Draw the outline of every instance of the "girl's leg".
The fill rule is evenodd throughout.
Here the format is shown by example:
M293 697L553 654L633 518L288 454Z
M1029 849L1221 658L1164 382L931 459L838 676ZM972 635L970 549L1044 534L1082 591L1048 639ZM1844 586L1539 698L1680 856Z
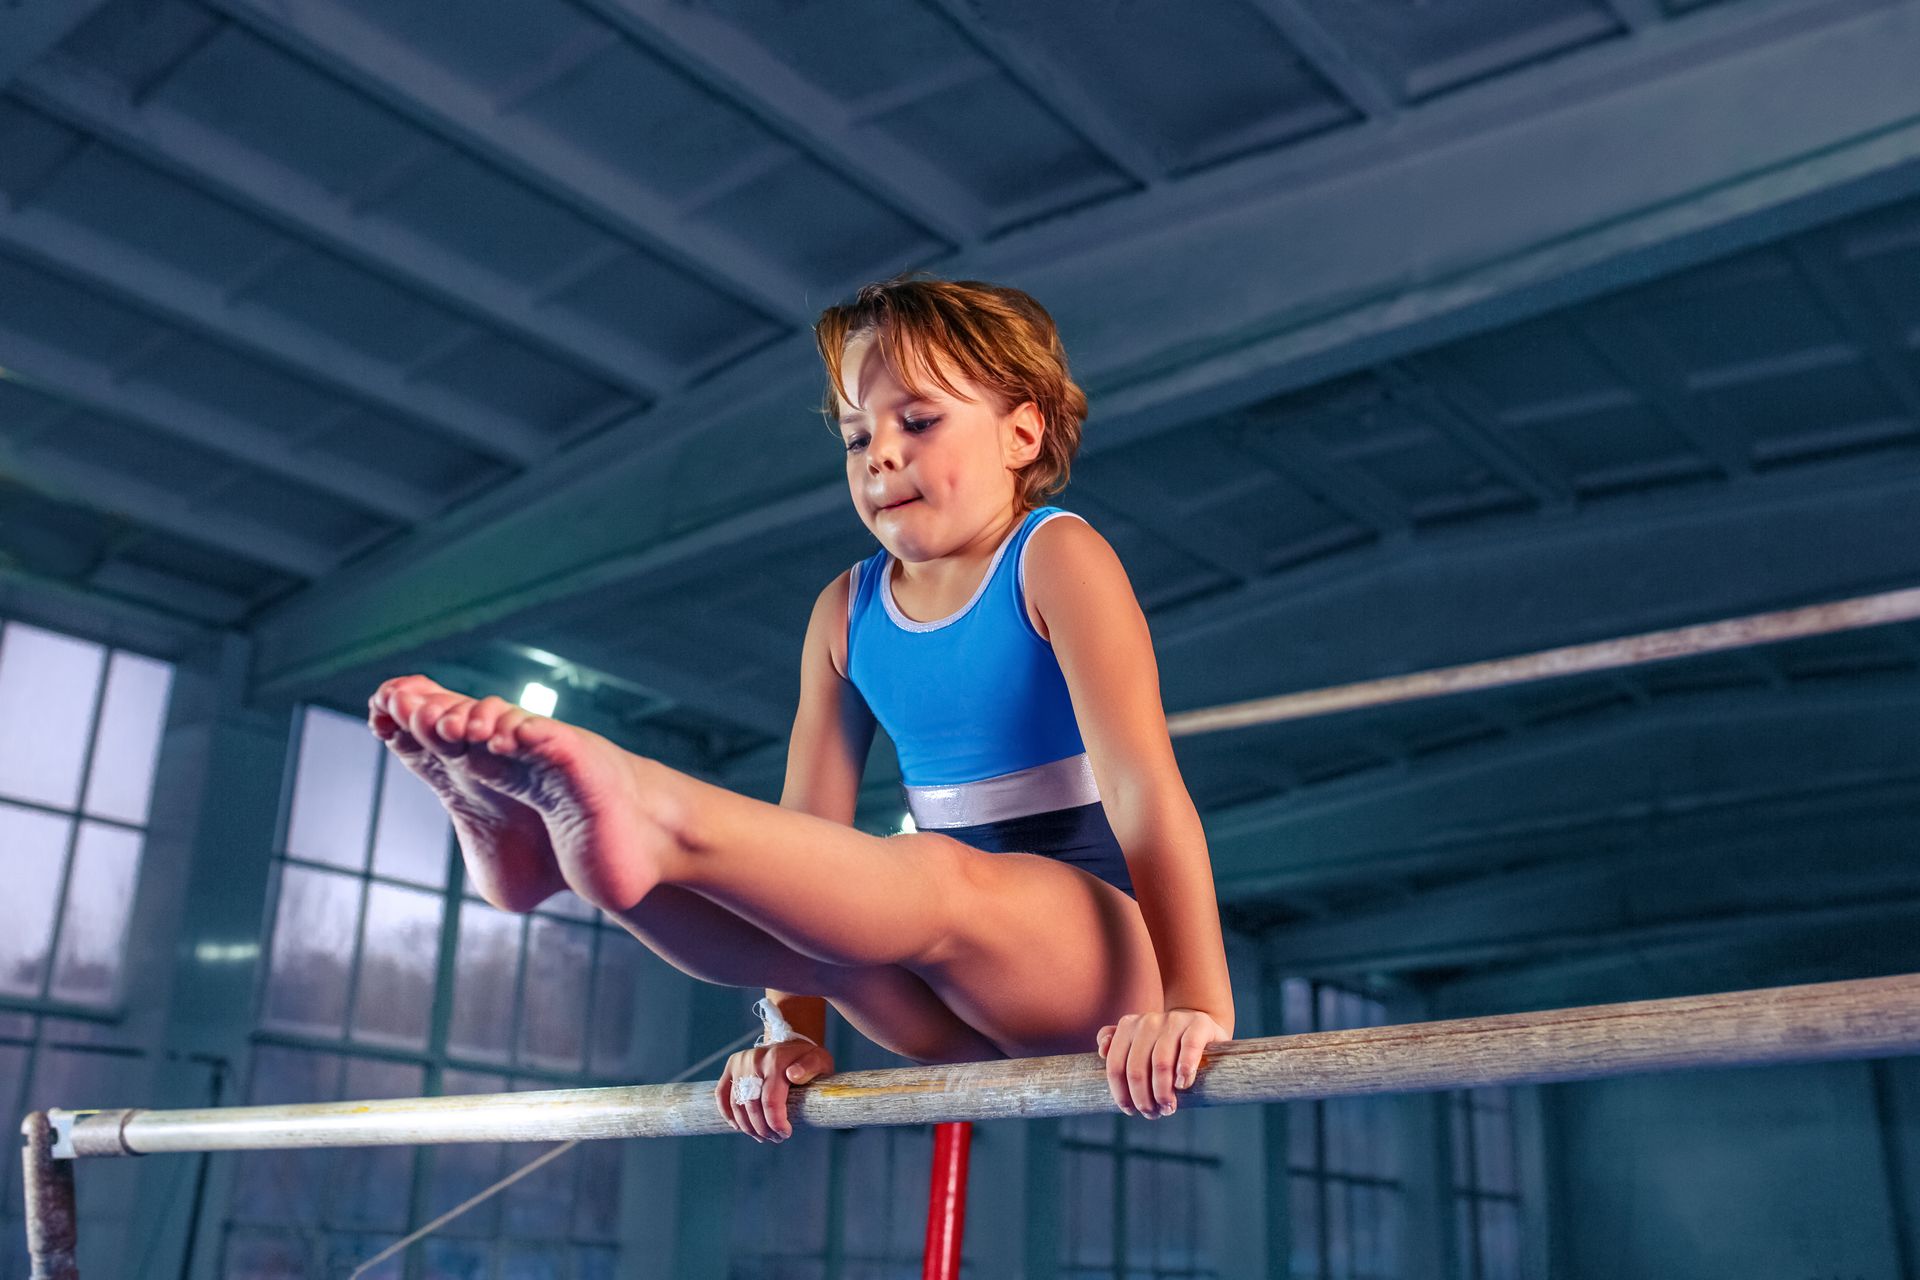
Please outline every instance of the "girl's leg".
M837 966L800 954L732 912L691 890L664 884L656 887L643 901L615 916L632 934L667 962L701 981L740 987L761 987L825 997L855 1028L885 1049L921 1063L949 1063L990 1060L1006 1056L1000 1048L954 1014L921 978L895 965Z
M638 905L614 917L666 962L703 981L742 987L765 987L826 997L854 1027L885 1048L921 1063L980 1061L1004 1056L995 1045L952 1013L920 978L896 966L840 967L803 955L717 904L689 890L661 884ZM388 704L397 691L385 686L372 702L371 729L439 798L453 821L470 878L489 901L509 910L529 910L564 886L542 816L523 802L482 786L466 767L462 742L441 738L435 730L449 693L422 677L390 683L423 695L424 701L390 715ZM496 698L466 706L446 727L459 731L472 711L489 703L496 715L508 705Z
M651 785L681 794L674 808L694 816L675 853L662 858L668 884L695 890L806 954L834 953L855 961L891 963L919 976L947 1008L1013 1056L1094 1052L1096 1031L1126 1013L1160 1009L1164 997L1150 936L1133 898L1080 869L1031 853L987 853L932 831L884 838L726 791L645 760L635 762L657 771Z
M597 735L513 708L498 716L472 715L464 764L477 776L542 813L561 873L578 894L618 916L639 905L661 884L693 890L807 957L853 969L897 965L923 978L944 1005L1009 1055L1092 1052L1096 1030L1125 1013L1159 1008L1162 996L1150 938L1133 899L1078 869L1030 854L987 854L933 832L881 839L820 817L743 797L624 751ZM398 697L404 722L409 694Z

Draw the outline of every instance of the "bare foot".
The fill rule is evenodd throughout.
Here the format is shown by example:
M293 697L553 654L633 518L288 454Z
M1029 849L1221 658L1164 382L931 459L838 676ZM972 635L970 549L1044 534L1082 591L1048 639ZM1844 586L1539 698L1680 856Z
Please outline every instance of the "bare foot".
M435 792L450 816L472 885L488 903L506 911L529 911L565 887L541 815L524 803L485 784L460 758L465 743L441 735L436 728L456 702L474 702L415 674L384 682L369 700L371 730L417 776Z
M478 880L495 871L504 891L511 881L530 880L546 893L568 886L592 904L616 913L633 907L661 878L664 863L677 846L664 816L665 790L656 784L659 764L630 754L599 735L527 711L497 698L475 700L416 677L420 686L389 681L388 715L408 728L449 777L458 795L476 797L493 822L479 821L481 835L495 840L493 857L482 856L483 873L464 841L462 847ZM543 861L533 851L526 813L541 820L546 838ZM502 834L511 837L511 850L497 847ZM556 872L559 885L545 878Z

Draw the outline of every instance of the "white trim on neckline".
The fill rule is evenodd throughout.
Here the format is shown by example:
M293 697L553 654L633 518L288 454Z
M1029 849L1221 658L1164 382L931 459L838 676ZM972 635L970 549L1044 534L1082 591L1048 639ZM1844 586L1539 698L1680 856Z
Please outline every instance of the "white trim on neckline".
M1032 516L1030 512L999 544L982 577L969 599L959 608L943 618L922 622L906 616L898 607L892 591L891 571L896 558L888 551L882 566L878 587L882 603L888 616L903 629L912 632L931 632L953 624L970 612L984 594L1008 548Z

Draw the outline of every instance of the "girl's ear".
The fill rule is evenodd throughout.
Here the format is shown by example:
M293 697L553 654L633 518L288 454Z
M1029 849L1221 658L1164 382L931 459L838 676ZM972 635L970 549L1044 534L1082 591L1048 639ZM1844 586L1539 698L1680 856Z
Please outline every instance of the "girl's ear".
M1036 404L1029 400L1016 406L1004 421L1005 441L1009 464L1016 469L1026 466L1038 458L1044 433L1044 421Z

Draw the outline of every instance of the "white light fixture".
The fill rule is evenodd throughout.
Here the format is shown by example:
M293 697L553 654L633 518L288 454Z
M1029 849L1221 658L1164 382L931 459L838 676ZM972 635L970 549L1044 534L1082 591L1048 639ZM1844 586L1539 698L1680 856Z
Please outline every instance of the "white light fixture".
M524 688L518 700L521 707L537 715L551 716L557 704L557 692L548 686L535 682L530 682Z
M234 943L200 942L195 945L195 959L207 964L226 963L242 963L255 959L260 950L256 943Z

